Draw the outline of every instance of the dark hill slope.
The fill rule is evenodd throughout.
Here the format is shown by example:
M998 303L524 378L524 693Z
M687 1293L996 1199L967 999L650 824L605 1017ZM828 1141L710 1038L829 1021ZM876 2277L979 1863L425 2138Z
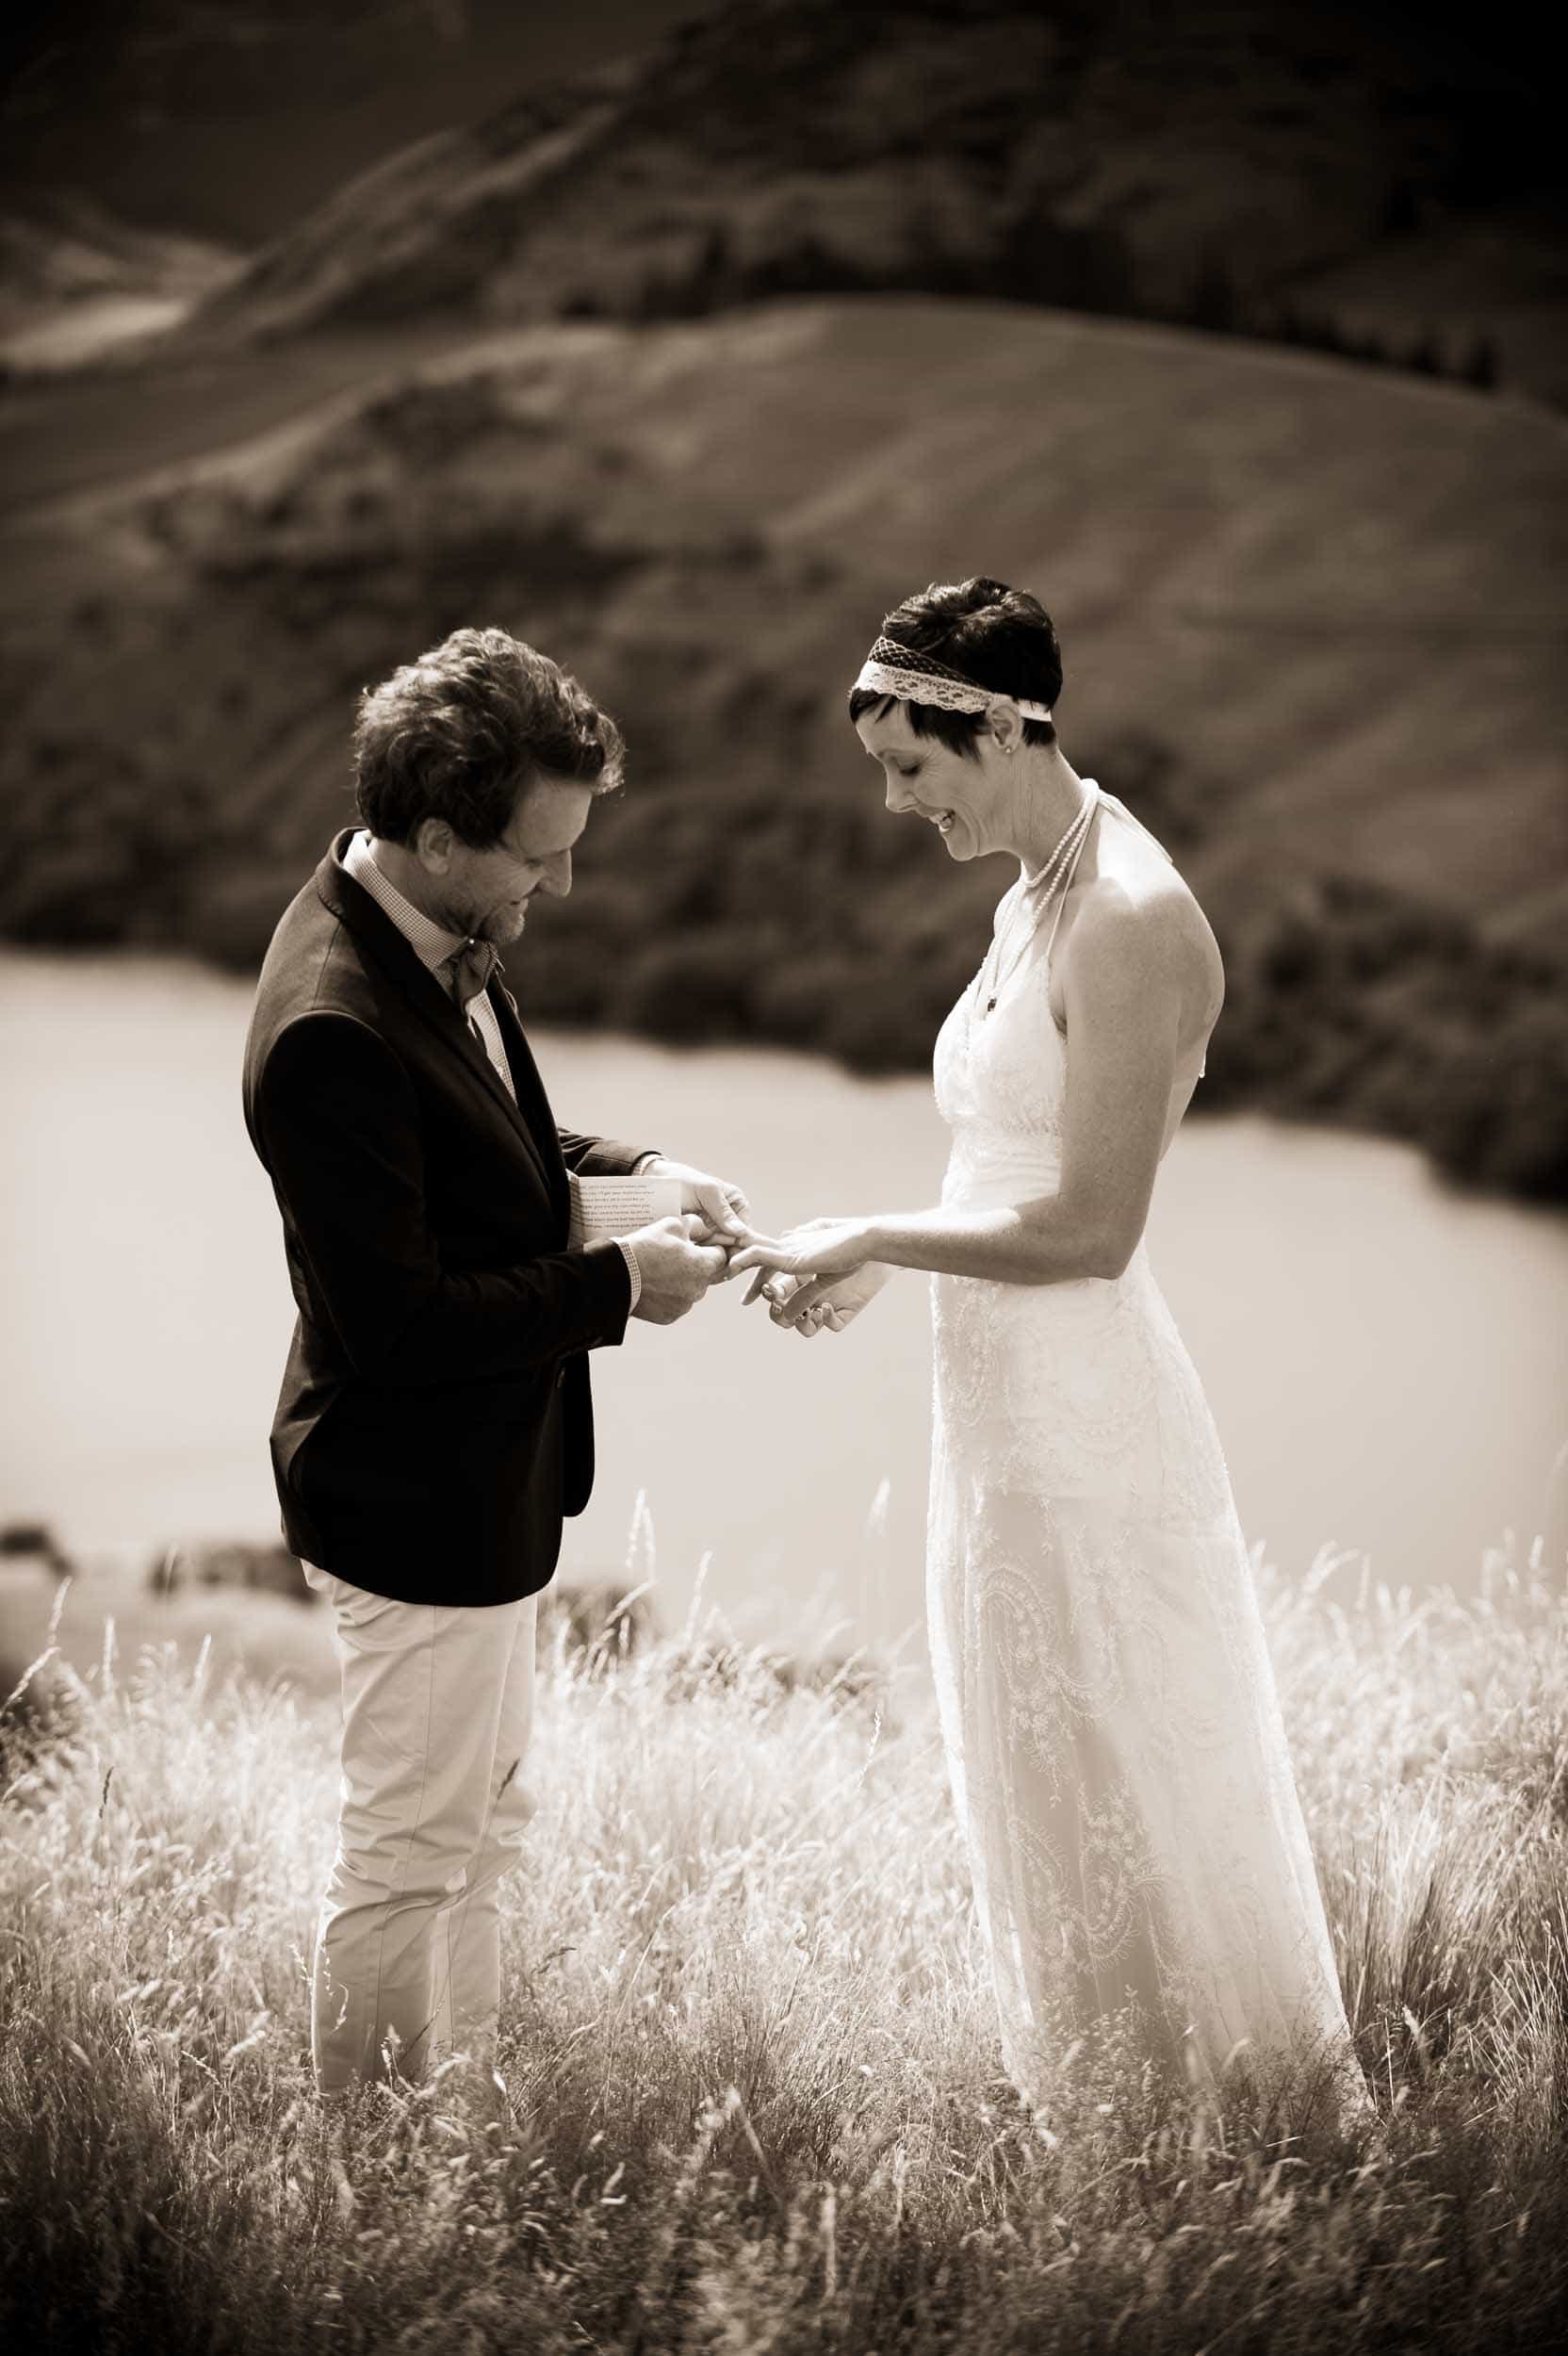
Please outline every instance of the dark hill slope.
M686 0L19 0L0 16L0 207L49 187L79 188L125 219L253 249L299 221L351 176L416 139L494 109L500 99L649 43L694 8Z
M462 622L501 621L573 663L629 730L631 790L596 815L578 890L530 946L522 993L537 1013L684 1036L786 1039L882 1067L923 1063L942 1007L977 961L1004 875L996 861L956 875L927 830L890 821L843 719L843 693L887 605L926 579L983 569L1035 586L1056 614L1068 659L1064 745L1166 834L1210 908L1227 953L1231 989L1207 1098L1363 1121L1426 1140L1448 1167L1527 1193L1568 1192L1568 1056L1551 923L1564 863L1563 674L1551 630L1568 434L1549 414L1220 341L981 305L882 299L772 305L685 326L525 329L329 401L256 438L12 523L5 547L9 732L0 775L9 832L0 924L21 939L176 941L246 965L348 803L347 735L356 689Z
M1478 57L1435 32L1308 0L1209 0L1174 11L1135 0L1055 0L1045 8L995 0L912 0L843 8L839 0L744 0L678 29L641 60L527 95L474 127L433 137L367 174L259 256L242 284L209 308L204 334L246 336L460 313L481 319L697 315L776 292L889 288L992 296L1271 335L1310 332L1320 314L1344 315L1399 356L1422 339L1449 366L1489 339L1509 381L1568 397L1554 104L1519 52Z
M69 368L84 357L94 357L119 338L171 325L239 269L238 256L202 240L136 228L79 195L54 194L0 203L0 365L35 369Z

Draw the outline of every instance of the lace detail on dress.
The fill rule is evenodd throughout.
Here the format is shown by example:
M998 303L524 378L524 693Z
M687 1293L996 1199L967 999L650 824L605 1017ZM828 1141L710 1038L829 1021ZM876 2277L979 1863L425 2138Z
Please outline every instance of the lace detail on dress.
M1250 1568L1220 1445L1200 1385L1141 1246L1121 1276L1033 1287L933 1277L934 1432L927 1572L930 1639L945 1749L993 1966L1006 2067L1026 2094L1049 2080L1051 2059L1088 2021L1134 2004L1166 2049L1217 2073L1239 2044L1259 2054L1327 2049L1348 2106L1364 2105ZM935 1050L936 1100L953 1136L944 1203L987 1207L1054 1192L1059 1183L1066 1047L1048 1008L1049 954L1029 954L984 1019L972 986L945 1021Z

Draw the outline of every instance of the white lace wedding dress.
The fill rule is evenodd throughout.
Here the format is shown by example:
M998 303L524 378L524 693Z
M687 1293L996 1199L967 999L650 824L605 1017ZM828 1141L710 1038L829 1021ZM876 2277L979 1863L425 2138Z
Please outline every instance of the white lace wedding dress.
M1135 2000L1157 2047L1212 2079L1244 2039L1251 2054L1323 2056L1343 2108L1364 2104L1245 1547L1216 1427L1141 1241L1121 1276L1030 1285L934 1276L935 1416L928 1558L929 1635L949 1772L991 1955L1007 2070L1026 2095L1038 2096L1066 2043L1089 2022ZM935 1049L936 1099L953 1136L943 1203L989 1208L1053 1190L1059 1181L1066 1049L1047 1004L1054 917L1004 983L990 1015L973 985L947 1016ZM1110 823L1140 824L1087 779Z

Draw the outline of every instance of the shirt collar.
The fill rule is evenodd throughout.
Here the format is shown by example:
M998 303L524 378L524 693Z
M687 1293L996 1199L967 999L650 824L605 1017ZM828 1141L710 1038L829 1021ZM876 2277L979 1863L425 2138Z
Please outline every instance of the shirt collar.
M413 906L378 866L370 852L368 831L361 829L354 833L343 855L342 866L347 874L362 886L406 939L421 961L433 973L464 947L466 937L447 931Z

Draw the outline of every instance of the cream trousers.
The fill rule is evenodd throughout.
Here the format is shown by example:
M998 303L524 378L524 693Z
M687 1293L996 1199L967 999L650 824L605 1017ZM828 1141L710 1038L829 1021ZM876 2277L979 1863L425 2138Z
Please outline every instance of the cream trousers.
M341 1673L342 1718L340 1804L336 1852L321 1906L312 1971L312 2053L318 2089L330 2096L364 2077L424 2078L444 2058L466 2053L493 2070L499 2001L499 1881L516 1856L534 1806L520 1779L533 1716L536 1596L486 1609L417 1605L381 1596L306 1563L305 1579L332 1605Z

